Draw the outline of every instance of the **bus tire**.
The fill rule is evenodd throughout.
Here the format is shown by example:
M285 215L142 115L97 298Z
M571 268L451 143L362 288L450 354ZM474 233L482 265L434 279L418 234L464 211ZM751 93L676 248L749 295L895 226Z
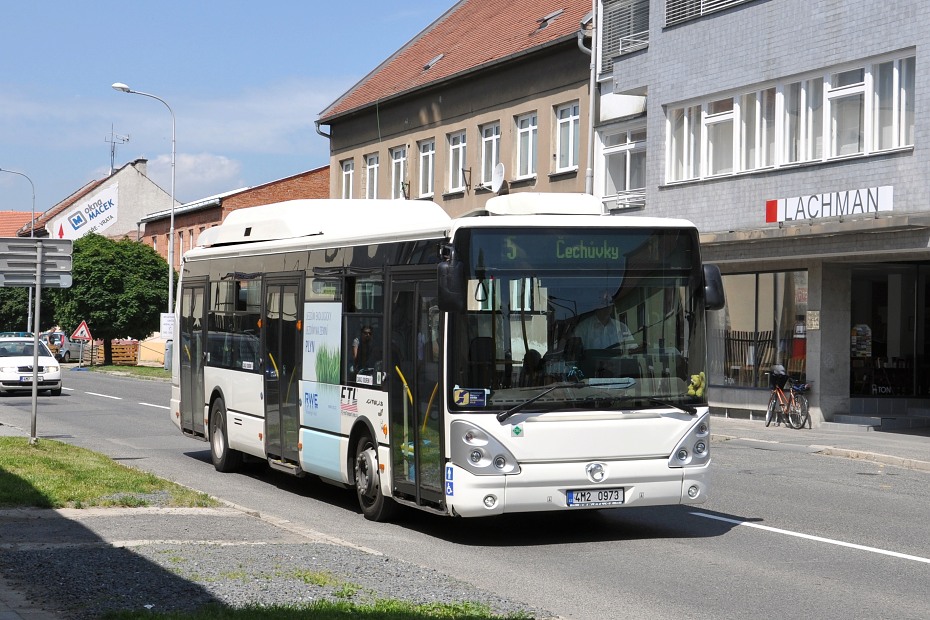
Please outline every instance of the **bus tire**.
M230 449L227 431L225 403L222 398L217 398L211 407L210 422L210 433L211 459L216 470L222 472L231 472L238 469L242 461L242 454L238 451Z
M384 496L381 489L377 456L377 447L368 434L363 434L357 442L355 451L354 472L356 493L361 511L366 519L380 522L389 521L393 515L397 506L393 499Z

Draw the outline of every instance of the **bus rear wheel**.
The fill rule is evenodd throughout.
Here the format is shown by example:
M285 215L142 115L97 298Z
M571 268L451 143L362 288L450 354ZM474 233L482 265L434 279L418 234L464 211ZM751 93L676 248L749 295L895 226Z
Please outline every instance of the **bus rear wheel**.
M360 437L356 445L354 471L356 492L361 510L366 519L383 522L391 519L397 506L391 498L385 497L381 490L377 456L377 446L367 434Z
M219 397L211 406L210 423L210 433L211 459L216 470L222 472L231 472L237 470L241 464L242 458L241 452L230 449L227 431L225 402Z

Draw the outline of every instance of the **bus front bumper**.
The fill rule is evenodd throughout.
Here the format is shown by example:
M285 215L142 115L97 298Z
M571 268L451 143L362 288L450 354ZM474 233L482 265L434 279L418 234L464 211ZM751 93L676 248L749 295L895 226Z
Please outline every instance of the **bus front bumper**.
M706 501L710 484L710 462L700 467L670 468L667 457L638 461L598 461L606 470L608 476L596 484L585 474L589 462L521 464L520 474L492 476L477 476L455 465L447 464L445 488L447 508L451 514L468 517L489 516L507 513L637 507L702 503Z

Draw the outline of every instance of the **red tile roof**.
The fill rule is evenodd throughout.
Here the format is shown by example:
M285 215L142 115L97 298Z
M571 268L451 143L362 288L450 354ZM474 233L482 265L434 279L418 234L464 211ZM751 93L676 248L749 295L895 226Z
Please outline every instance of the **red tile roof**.
M32 212L14 211L0 211L0 237L12 237L17 236L17 231L21 228L25 227L28 232L28 225L32 217Z
M585 0L461 0L322 112L319 119L323 123L347 113L413 90L503 62L514 57L575 37L583 17L592 10L592 2ZM544 19L558 11L562 12L549 20ZM427 68L436 57L436 62Z

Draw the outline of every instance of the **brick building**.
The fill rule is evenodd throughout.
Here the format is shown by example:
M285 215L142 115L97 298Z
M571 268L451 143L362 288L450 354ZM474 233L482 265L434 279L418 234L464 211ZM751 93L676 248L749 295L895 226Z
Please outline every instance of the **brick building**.
M183 253L195 246L198 235L206 229L219 224L230 211L246 207L294 199L329 198L329 166L322 166L311 170L253 187L239 189L194 201L176 207L174 213L175 235L175 270L179 267ZM145 226L143 240L151 245L163 256L167 258L168 238L170 223L170 210L160 210L147 215L140 220Z

